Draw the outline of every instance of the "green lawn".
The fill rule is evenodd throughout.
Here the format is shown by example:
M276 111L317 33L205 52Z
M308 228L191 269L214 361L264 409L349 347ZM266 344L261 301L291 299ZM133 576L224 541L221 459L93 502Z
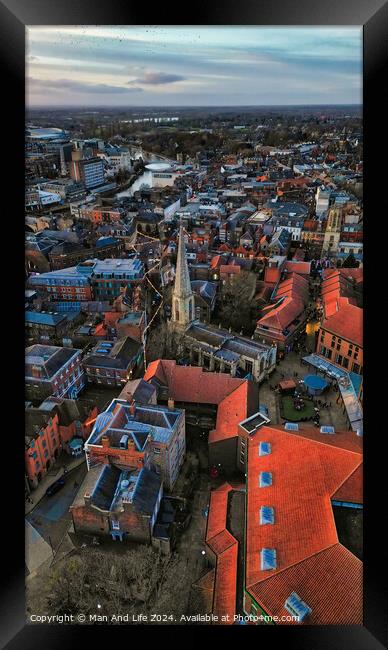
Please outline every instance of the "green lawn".
M293 400L292 396L285 396L281 398L282 404L283 417L287 420L296 422L302 420L302 418L308 418L315 415L314 409L313 402L309 400L305 400L305 408L300 411L295 410L293 404Z

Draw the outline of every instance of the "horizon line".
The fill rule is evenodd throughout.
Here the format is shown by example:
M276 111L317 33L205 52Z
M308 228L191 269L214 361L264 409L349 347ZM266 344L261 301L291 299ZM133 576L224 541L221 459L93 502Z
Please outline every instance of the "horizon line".
M34 109L43 108L48 109L53 108L66 108L71 109L75 108L94 109L107 109L111 108L124 109L139 109L143 108L150 109L171 109L173 108L194 110L200 108L258 108L281 107L311 107L315 106L320 107L335 107L339 106L354 107L359 107L363 106L363 102L346 104L341 103L331 104L323 104L319 103L307 104L302 103L300 104L239 104L227 105L207 104L195 106L181 105L138 105L133 106L117 105L94 105L86 106L74 104L75 105L54 105L50 106L44 105L26 105L26 109Z

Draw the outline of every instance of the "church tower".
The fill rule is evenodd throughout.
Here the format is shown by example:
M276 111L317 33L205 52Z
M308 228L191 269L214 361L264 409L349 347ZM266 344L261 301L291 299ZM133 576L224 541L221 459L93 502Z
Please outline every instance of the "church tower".
M180 228L175 281L172 298L172 321L176 326L187 327L190 323L194 321L194 296L191 287L188 265L185 252L185 243L184 238L183 227L181 224Z

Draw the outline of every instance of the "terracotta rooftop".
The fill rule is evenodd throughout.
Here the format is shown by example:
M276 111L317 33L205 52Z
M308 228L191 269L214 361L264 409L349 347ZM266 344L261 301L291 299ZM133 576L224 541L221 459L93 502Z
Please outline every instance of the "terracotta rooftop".
M300 298L286 297L278 306L271 309L258 321L257 326L264 325L273 330L277 330L281 333L303 312L304 308L303 302Z
M358 466L354 471L344 482L332 496L333 500L361 504L363 503L363 471L362 466Z
M348 479L353 476L350 486L356 487L361 474L353 475L362 463L361 443L357 441L352 446L349 434L324 435L306 427L302 432L289 432L282 429L264 425L250 438L248 452L246 561L246 588L269 615L287 615L284 604L293 591L313 610L307 619L307 623L358 623L362 623L362 563L339 543L332 508L331 500ZM263 548L276 549L276 568L269 570L261 570L260 553ZM274 508L274 524L261 525L259 516L261 506ZM259 487L259 475L261 471L272 472L272 486ZM271 443L270 454L259 456L259 442Z
M285 261L284 267L289 273L293 272L302 275L310 275L311 267L311 262L299 261Z
M281 274L281 269L277 267L266 267L265 272L264 279L266 283L270 283L274 285L277 283L280 278Z
M206 543L208 547L216 557L214 592L212 612L221 619L222 616L229 616L229 624L232 624L236 606L237 568L238 542L226 528L227 522L228 496L233 489L230 484L226 483L211 492L206 534ZM218 624L226 624L219 619Z
M212 404L218 405L216 424L216 428L209 433L209 443L237 436L237 425L254 411L257 402L255 386L251 381L232 377L227 373L212 373L204 372L202 368L194 366L178 366L175 361L162 359L150 363L144 376L145 381L151 382L154 378L162 385L167 387L169 396L178 402Z
M240 272L241 271L241 267L235 264L229 264L227 265L221 265L220 268L220 274L235 274Z
M355 305L350 303L348 299L340 299L338 311L323 319L321 327L344 339L362 347L363 345L363 309Z
M249 415L249 395L251 382L246 381L238 387L220 402L217 413L216 429L210 431L208 439L209 444L222 440L236 436L238 424Z
M273 616L282 616L290 614L283 605L293 591L313 610L307 619L307 624L332 625L362 625L363 619L362 597L363 583L362 562L338 542L328 548L312 556L257 584L249 590L257 602L264 607L266 612ZM299 624L295 622L287 622L286 624Z

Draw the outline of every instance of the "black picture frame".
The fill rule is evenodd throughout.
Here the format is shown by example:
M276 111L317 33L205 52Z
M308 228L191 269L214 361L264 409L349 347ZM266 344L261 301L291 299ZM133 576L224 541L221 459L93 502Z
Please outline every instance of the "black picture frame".
M2 150L6 165L3 187L9 194L12 184L14 189L7 204L9 222L2 232L5 237L3 245L11 254L11 267L6 265L7 285L11 290L12 312L7 302L5 340L22 341L12 349L12 390L8 385L3 400L3 428L12 431L12 444L7 442L6 465L11 471L3 490L3 540L7 543L2 555L0 647L28 649L72 647L77 648L97 640L101 643L112 642L112 637L122 636L126 646L134 642L133 633L140 640L157 631L156 643L190 642L202 635L211 643L232 640L265 644L273 642L289 647L315 649L379 649L387 639L387 600L383 578L387 552L382 528L385 521L384 498L385 456L382 450L384 434L384 385L381 381L386 362L381 363L384 350L383 337L378 350L376 336L383 335L384 325L379 312L384 296L384 246L376 235L383 230L376 218L387 214L385 187L386 165L377 163L378 149L386 140L386 105L383 101L388 55L388 4L378 0L346 0L336 3L331 0L243 0L233 3L229 0L197 3L179 8L167 3L152 6L120 0L112 0L98 5L96 0L1 0L0 5L0 38L3 90ZM19 509L24 505L23 468L24 437L19 430L23 427L24 393L23 309L24 305L24 230L22 216L24 212L24 108L25 25L157 25L344 25L364 26L364 211L367 216L364 251L367 262L365 270L365 325L366 357L364 382L365 406L364 473L365 493L364 528L365 550L364 573L364 627L287 626L207 627L135 627L47 626L27 625L25 620L24 583L24 521ZM380 302L376 303L371 291L380 284ZM373 370L373 356L379 363L379 371ZM8 401L10 391L15 400L14 408ZM12 246L5 245L11 232Z

